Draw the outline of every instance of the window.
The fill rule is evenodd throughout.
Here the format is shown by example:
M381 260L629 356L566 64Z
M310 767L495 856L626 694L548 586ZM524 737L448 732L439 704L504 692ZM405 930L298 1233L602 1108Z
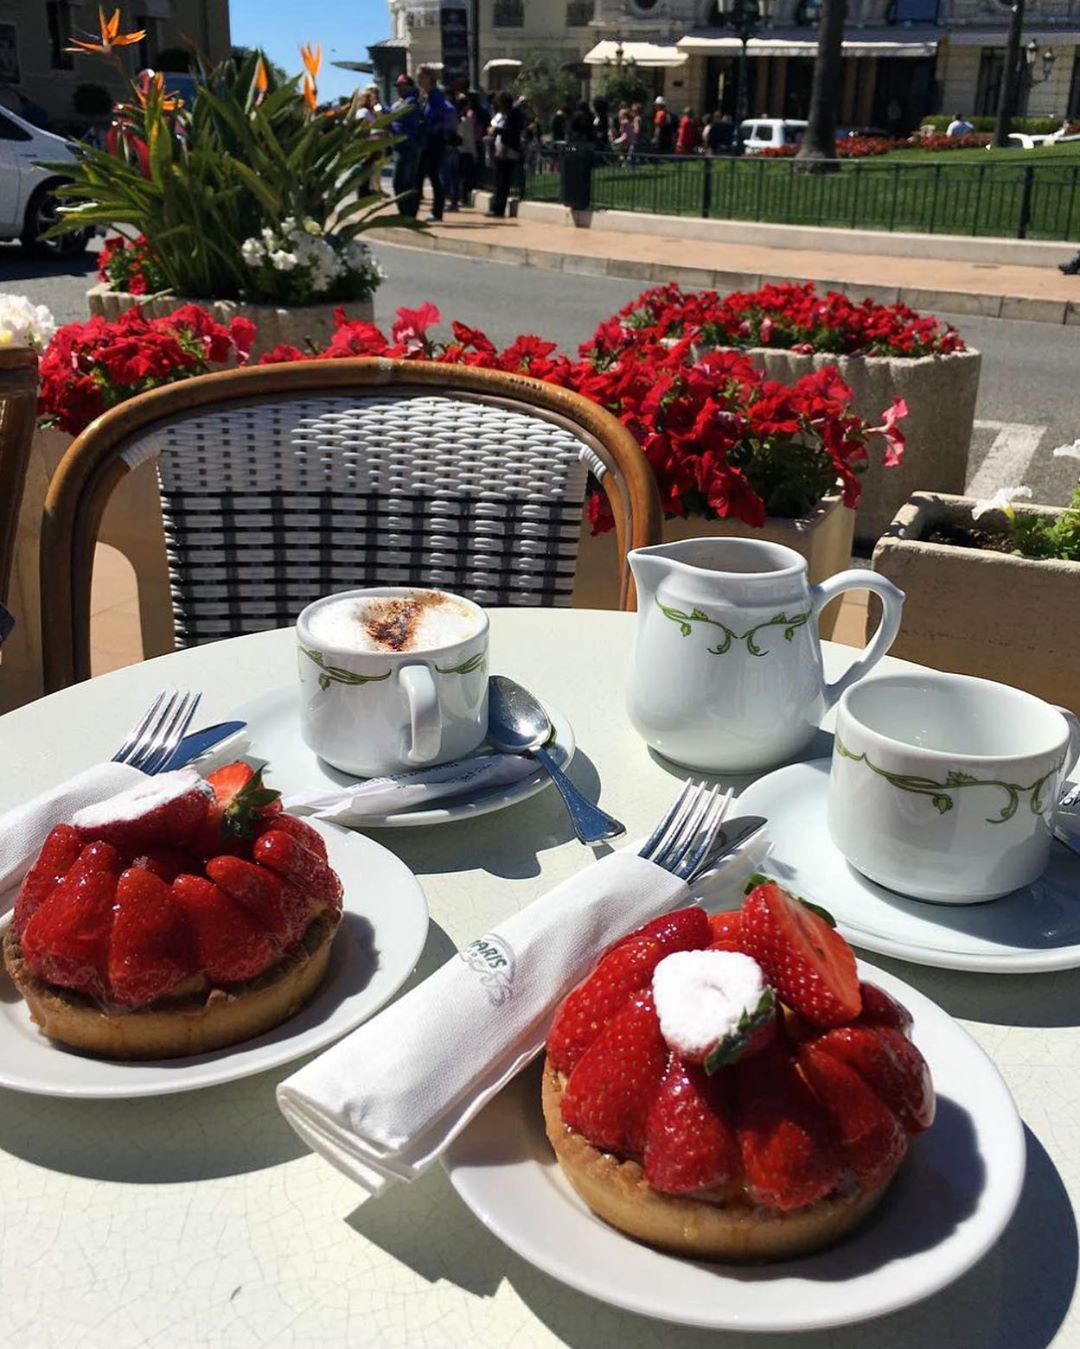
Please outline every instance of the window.
M524 26L524 0L494 0L493 26L504 28L518 28Z
M11 141L27 141L32 139L31 134L17 124L2 113L0 113L0 140Z
M993 116L997 113L1004 76L1006 55L1005 49L987 48L982 50L976 90L974 113L979 116Z
M890 24L920 23L938 24L939 0L890 0L886 13L886 22Z
M74 56L65 49L71 42L71 18L70 7L66 0L49 0L46 6L50 49L50 65L53 69L70 70L74 68Z
M595 5L594 0L567 0L566 15L566 27L581 27L589 25L594 19Z

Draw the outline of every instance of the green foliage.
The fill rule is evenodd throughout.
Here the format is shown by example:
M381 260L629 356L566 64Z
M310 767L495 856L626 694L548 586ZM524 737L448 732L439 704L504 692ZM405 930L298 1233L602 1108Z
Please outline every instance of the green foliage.
M516 97L524 97L530 109L542 125L547 125L554 111L561 105L571 106L580 99L581 81L569 71L562 70L554 60L542 54L531 54L523 63L512 85L512 91Z
M1037 135L1054 133L1061 127L1061 117L1013 117L1010 122L1010 129L1015 132ZM945 132L953 119L953 113L928 115L921 120L921 125L931 127L936 131ZM973 126L976 132L994 132L997 119L993 116L970 116L966 118Z
M1080 482L1073 490L1070 504L1061 516L1049 517L1016 511L1009 521L1010 536L1015 552L1022 556L1035 559L1058 559L1080 562Z
M116 154L83 146L77 164L54 166L71 180L56 190L65 216L50 236L100 224L145 237L171 291L190 298L247 298L252 277L241 256L242 243L289 218L315 221L346 242L375 225L414 224L396 214L393 204L372 188L393 143L386 117L374 123L310 112L297 90L297 80L278 81L271 70L264 94L257 87L259 53L252 53L238 65L229 59L213 69L200 62L198 95L192 108L173 108L168 94L152 83L139 104L128 107L122 118L122 149Z
M284 67L273 61L260 49L234 45L231 49L230 54L231 59L238 69L254 57L262 56L272 79L276 85L283 85L289 82L290 77Z
M624 103L632 105L636 103L644 105L652 101L652 93L650 87L638 72L634 64L630 63L619 67L611 67L606 71L602 87L603 95L614 109Z
M76 86L72 98L72 104L76 113L83 117L96 118L107 118L113 109L113 99L108 89L102 85L94 83L83 83Z

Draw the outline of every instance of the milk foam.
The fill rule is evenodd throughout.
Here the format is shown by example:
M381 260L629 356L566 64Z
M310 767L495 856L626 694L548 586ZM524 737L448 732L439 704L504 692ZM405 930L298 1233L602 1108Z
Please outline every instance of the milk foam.
M325 647L348 652L368 652L413 653L435 650L461 642L475 635L483 625L480 616L459 598L437 591L419 591L403 596L382 595L346 598L318 608L309 618L308 627L313 640Z

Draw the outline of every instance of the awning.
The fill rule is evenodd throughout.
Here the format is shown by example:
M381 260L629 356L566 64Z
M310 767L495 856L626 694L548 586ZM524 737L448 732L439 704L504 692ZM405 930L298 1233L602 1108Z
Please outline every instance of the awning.
M482 69L482 73L487 73L492 70L499 69L519 69L522 65L522 61L512 58L493 58L484 63Z
M843 55L847 57L918 58L933 56L937 52L938 37L914 37L910 34L902 38L865 30L857 36L844 37ZM791 31L778 31L768 37L750 39L747 51L748 57L813 57L817 50L817 38L804 28ZM738 38L720 29L705 33L690 33L679 40L677 46L680 51L709 56L737 55L742 45Z
M687 53L674 46L665 46L648 42L625 42L619 44L612 40L601 40L583 58L585 63L591 65L619 64L621 50L621 61L625 64L632 63L641 68L673 68L683 65L688 59Z
M948 43L958 45L984 47L998 47L1003 49L1007 46L1008 28L994 28L954 28L948 32ZM1040 50L1064 46L1080 45L1080 30L1069 30L1029 28L1026 22L1023 34L1024 44L1033 39L1037 42Z

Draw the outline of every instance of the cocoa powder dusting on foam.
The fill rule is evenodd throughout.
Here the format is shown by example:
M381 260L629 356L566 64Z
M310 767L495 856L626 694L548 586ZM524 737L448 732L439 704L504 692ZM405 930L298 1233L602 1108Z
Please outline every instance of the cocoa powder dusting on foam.
M378 648L398 652L410 649L414 643L417 627L424 611L443 602L443 596L434 591L405 597L391 597L369 601L363 610L358 613L359 622L368 634L370 639Z

